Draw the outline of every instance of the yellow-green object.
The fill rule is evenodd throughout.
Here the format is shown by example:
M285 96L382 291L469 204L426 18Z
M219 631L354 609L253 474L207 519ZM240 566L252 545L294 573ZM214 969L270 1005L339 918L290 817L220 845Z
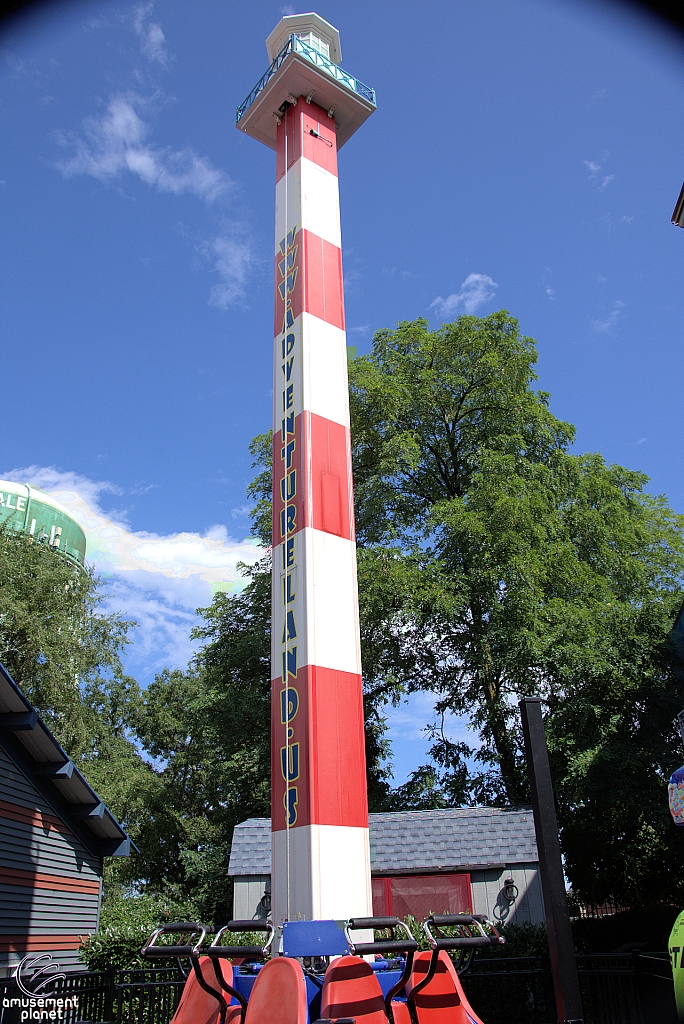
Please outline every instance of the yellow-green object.
M684 911L682 911L676 919L669 938L668 948L672 966L674 984L675 998L679 1022L684 1022Z

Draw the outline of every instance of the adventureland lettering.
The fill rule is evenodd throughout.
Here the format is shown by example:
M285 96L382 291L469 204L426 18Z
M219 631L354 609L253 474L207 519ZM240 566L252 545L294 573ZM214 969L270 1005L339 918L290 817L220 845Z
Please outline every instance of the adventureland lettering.
M298 485L295 455L297 441L295 435L297 411L295 396L295 382L299 380L298 365L300 355L290 297L295 288L299 270L297 262L299 248L296 225L279 244L281 258L278 262L280 278L278 289L285 304L279 347L281 370L281 395L280 460L279 471L274 473L276 489L283 504L279 523L280 589L283 623L281 642L282 671L281 676L283 688L280 693L280 720L286 731L287 742L280 749L280 768L286 787L283 801L288 828L297 824L299 789L297 783L301 772L300 743L295 737L300 700L297 688L297 626L294 606L297 587L297 512L294 502Z

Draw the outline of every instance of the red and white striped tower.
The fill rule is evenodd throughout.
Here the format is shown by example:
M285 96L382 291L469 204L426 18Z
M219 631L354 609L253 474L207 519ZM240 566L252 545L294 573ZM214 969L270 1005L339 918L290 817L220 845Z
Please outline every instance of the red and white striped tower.
M275 322L273 485L272 697L272 892L274 921L348 918L372 913L360 651L337 160L337 150L375 108L374 93L339 68L339 32L316 14L284 17L267 41L272 66L238 111L238 127L276 149Z

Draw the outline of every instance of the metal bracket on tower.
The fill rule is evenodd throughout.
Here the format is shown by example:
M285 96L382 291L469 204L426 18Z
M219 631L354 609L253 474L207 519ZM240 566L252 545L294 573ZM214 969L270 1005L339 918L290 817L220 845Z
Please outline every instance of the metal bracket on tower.
M333 118L336 107L334 103L331 108L328 110L327 114L329 118Z
M315 90L311 90L307 96L306 97L306 103L310 105L315 94Z

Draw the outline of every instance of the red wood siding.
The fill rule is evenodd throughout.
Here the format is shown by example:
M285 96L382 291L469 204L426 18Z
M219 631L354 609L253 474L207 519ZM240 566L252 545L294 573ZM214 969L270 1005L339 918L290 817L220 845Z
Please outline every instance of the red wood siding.
M403 919L410 914L420 922L431 914L472 912L472 897L469 873L446 873L440 874L372 877L373 916L396 916Z

